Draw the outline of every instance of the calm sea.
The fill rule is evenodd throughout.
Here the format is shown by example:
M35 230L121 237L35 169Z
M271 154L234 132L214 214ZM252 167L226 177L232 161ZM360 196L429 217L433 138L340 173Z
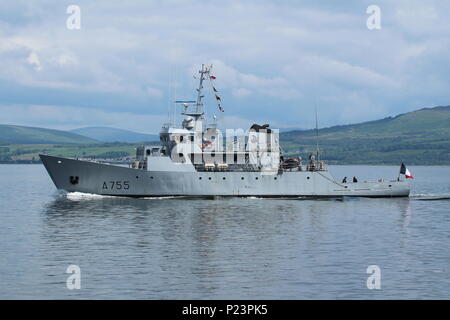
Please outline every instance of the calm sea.
M0 298L53 299L248 299L413 299L450 298L450 167L409 167L416 178L412 181L412 196L408 199L276 200L251 198L243 199L230 198L211 200L167 199L129 199L78 194L62 194L57 192L42 165L0 165ZM399 167L335 166L330 168L336 179L357 176L360 180L397 177ZM79 265L81 289L68 290L66 286L68 265ZM366 269L371 265L379 266L381 289L368 290Z

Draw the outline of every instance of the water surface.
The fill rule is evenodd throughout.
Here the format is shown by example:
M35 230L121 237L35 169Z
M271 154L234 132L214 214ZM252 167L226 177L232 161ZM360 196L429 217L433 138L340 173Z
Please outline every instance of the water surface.
M151 199L133 199L95 196L76 193L66 195L57 192L42 165L0 165L1 190L0 199L0 298L53 299L248 299L371 299L450 298L450 167L410 167L414 176L411 198L383 199L300 200L290 199L227 198L214 200L173 198ZM361 181L383 177L397 178L398 167L336 166L330 168L336 179L357 176ZM66 289L66 267L76 263L81 269L81 290ZM378 265L381 269L381 290L369 290L366 285L368 265Z

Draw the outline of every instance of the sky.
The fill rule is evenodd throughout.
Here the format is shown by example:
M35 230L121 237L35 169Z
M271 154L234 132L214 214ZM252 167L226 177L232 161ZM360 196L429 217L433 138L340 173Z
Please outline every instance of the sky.
M1 0L0 5L0 123L43 127L67 130L87 126L107 126L147 133L158 133L162 123L167 122L169 110L181 110L171 101L195 98L195 74L203 63L213 65L214 85L219 90L225 112L219 113L211 92L206 89L205 98L208 116L217 115L221 126L232 128L247 128L253 123L268 123L277 128L311 128L315 126L315 110L317 106L320 127L374 120L422 108L450 104L450 2L429 0L365 1L330 1L202 0L129 0L125 1L57 0ZM80 7L80 29L67 29L67 8L70 4ZM366 23L370 15L366 11L371 4L380 7L381 29L370 30Z

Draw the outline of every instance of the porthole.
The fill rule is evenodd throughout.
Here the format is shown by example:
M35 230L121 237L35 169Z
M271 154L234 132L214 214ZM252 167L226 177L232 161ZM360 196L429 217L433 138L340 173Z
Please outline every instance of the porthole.
M258 180L260 178L257 177L254 179Z
M136 176L136 179L140 178L138 177L140 176Z
M207 178L210 180L211 180L211 177Z
M153 175L152 177L151 175L150 179L154 179Z
M244 180L244 177L241 177L241 180Z
M277 177L274 177L274 180L277 180Z
M202 177L199 177L199 180L202 180Z
M307 177L308 181L310 178L311 177Z
M223 177L223 180L226 180L226 177Z

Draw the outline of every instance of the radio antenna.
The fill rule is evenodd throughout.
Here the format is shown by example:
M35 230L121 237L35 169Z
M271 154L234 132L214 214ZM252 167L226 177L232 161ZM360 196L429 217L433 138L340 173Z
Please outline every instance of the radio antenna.
M318 120L318 115L317 106L315 102L315 109L316 131L316 157L318 161L319 159L319 137Z

